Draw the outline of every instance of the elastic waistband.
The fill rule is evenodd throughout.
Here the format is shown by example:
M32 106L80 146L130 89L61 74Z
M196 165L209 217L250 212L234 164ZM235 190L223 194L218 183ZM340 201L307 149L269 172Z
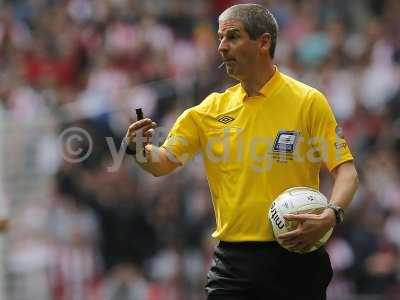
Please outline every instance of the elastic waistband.
M235 242L219 241L218 246L225 248L235 248L262 247L275 247L280 245L275 241L247 241Z
M304 254L300 254L288 251L281 246L275 241L254 241L236 242L232 242L220 241L218 244L218 248L223 249L229 250L230 249L234 250L235 249L240 251L244 251L248 250L249 251L257 249L264 249L276 252L281 252L288 253L292 254L296 256L298 255L305 256L312 256L326 251L324 246L321 247L311 252Z

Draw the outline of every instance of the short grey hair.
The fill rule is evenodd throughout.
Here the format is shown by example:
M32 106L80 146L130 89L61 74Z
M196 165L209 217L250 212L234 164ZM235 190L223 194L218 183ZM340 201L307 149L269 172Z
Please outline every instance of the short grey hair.
M267 9L260 5L256 4L238 4L228 8L219 16L218 20L219 22L224 21L230 19L234 19L242 22L246 31L249 35L251 40L255 40L263 34L268 32L271 36L271 46L269 52L272 59L274 57L277 39L278 29L278 25L276 20L272 13Z

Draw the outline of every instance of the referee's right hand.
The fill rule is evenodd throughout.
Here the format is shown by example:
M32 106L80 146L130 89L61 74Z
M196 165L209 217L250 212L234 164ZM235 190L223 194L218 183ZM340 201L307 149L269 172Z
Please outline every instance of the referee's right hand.
M145 146L150 140L154 133L154 129L158 125L149 118L144 118L146 119L139 120L132 123L129 127L125 136L124 140L127 146L131 151L136 152L137 145L141 148ZM139 145L140 143L143 145Z

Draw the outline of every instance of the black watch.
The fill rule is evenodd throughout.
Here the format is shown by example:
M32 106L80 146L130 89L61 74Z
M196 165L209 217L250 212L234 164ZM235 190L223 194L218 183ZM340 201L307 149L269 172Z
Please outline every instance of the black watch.
M336 221L336 225L343 223L344 217L344 210L340 206L330 203L329 203L327 207L333 210L335 215Z

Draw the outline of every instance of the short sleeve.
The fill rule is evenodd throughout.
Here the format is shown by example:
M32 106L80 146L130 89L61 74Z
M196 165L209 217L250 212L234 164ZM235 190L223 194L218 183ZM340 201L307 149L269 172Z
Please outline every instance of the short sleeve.
M171 159L173 159L182 164L185 164L194 157L199 150L200 146L199 130L192 115L193 113L192 109L188 109L181 114L176 121L169 133L162 147L166 148L173 156Z
M310 130L310 137L312 141L312 146L317 147L320 156L330 172L336 167L344 162L353 160L353 157L346 141L344 138L342 129L338 124L326 98L323 94L316 90L314 90L311 96L311 103L308 115L308 119L309 123L308 126Z

